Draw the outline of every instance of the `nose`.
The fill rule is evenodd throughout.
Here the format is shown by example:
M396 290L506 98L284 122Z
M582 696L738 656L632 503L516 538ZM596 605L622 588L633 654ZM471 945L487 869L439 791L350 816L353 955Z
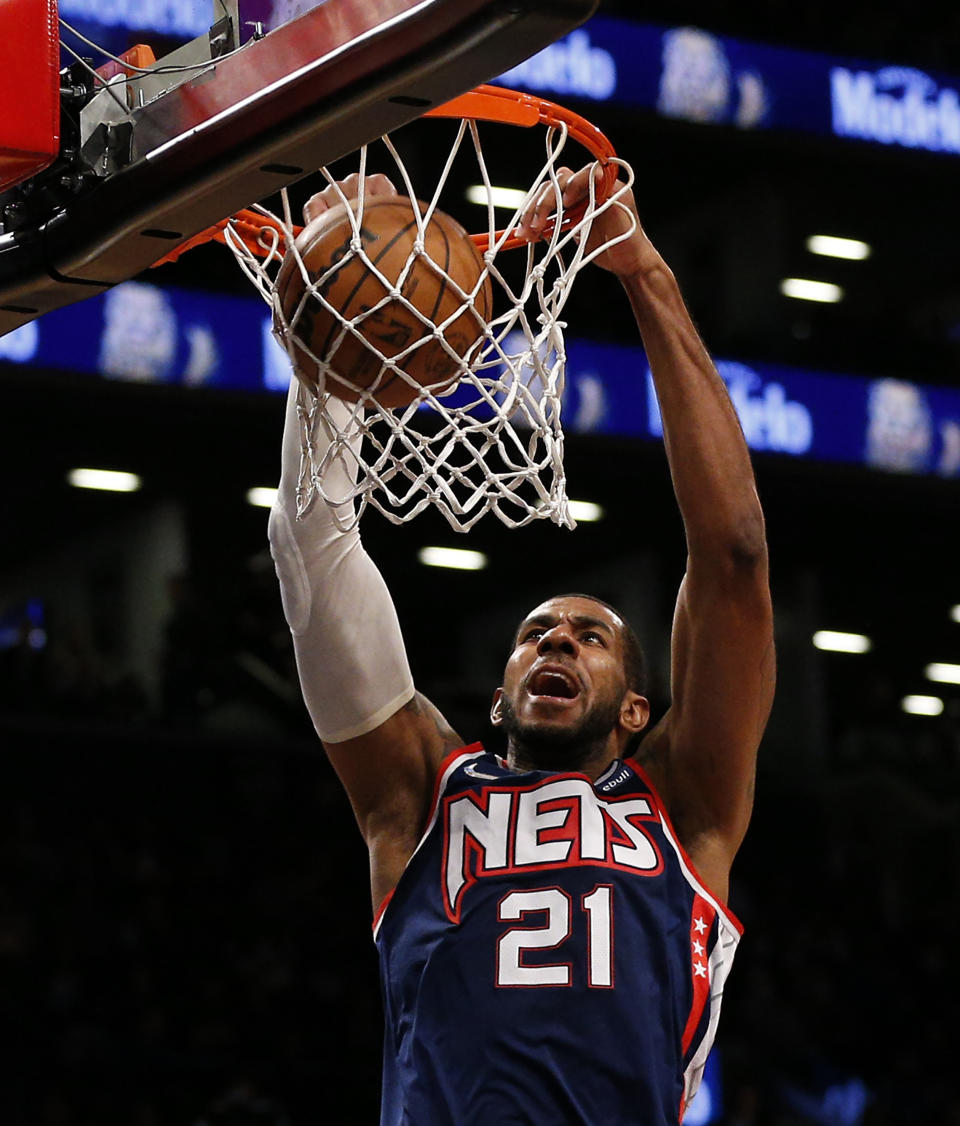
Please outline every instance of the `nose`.
M538 655L544 655L548 653L558 651L572 656L577 654L577 641L567 622L560 621L541 634L537 647Z

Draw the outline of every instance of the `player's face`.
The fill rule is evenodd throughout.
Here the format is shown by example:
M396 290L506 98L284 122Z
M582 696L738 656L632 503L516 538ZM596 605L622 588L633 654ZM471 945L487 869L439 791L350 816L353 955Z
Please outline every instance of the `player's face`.
M614 612L588 598L554 598L538 606L521 624L505 669L503 686L494 708L495 723L501 721L512 741L536 750L538 756L572 758L597 751L617 729L627 689L624 667L623 622Z

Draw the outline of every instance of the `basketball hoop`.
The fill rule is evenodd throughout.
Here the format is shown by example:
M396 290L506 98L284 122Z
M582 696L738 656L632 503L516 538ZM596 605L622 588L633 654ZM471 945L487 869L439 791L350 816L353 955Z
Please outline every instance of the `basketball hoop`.
M614 206L633 216L620 199L633 182L633 173L601 132L582 117L547 100L494 86L482 86L426 113L424 117L460 119L459 128L422 221L426 225L437 208L456 158L471 149L486 200L487 230L471 235L496 293L491 317L481 317L467 292L462 305L484 325L482 343L461 361L457 379L442 389L421 388L412 404L390 409L377 402L374 393L360 393L344 427L333 424L322 379L316 393L300 383L301 456L297 514L303 516L318 495L330 506L342 530L354 527L369 503L394 523L406 523L429 505L438 508L456 531L467 531L489 510L510 528L543 518L573 528L565 487L561 414L565 361L561 315L578 271L609 247L629 237L633 229L585 253L588 234L597 215ZM294 363L305 347L296 337L297 319L305 302L290 319L283 312L276 281L283 257L292 254L313 299L329 314L338 312L325 299L319 279L311 281L295 242L302 228L294 223L289 198L284 190L280 216L258 206L227 219L187 242L161 261L172 261L192 246L213 239L225 243L273 313L275 334ZM478 121L545 128L545 161L504 228L496 229L492 179L482 147ZM586 200L565 210L556 170L569 139L579 143L596 161ZM523 214L545 192L554 212L535 243L517 234ZM359 149L359 197L352 212L354 237L344 261L365 254L360 236L369 145ZM343 456L356 468L356 483L347 495L330 495L324 486L327 467ZM391 135L380 138L395 167L398 192L405 191L415 208L419 196ZM523 273L498 261L502 252L522 249ZM402 354L395 362L370 346L385 369L402 376ZM321 172L346 205L347 201L330 170ZM320 433L331 437L322 456L315 456ZM356 321L341 317L342 332L356 332ZM396 287L388 298L409 305ZM585 162L575 155L566 161L576 167ZM323 375L323 358L310 355ZM422 239L412 254L423 254ZM350 440L362 434L362 447Z

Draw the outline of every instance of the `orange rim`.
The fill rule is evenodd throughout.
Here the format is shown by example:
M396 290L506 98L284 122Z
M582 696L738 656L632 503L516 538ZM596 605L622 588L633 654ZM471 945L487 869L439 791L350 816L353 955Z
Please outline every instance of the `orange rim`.
M596 189L596 202L601 205L609 196L618 177L618 167L610 162L616 155L613 145L601 131L584 117L553 102L517 91L487 84L478 87L424 114L428 117L461 118L499 122L529 128L540 124L552 127L566 127L569 135L601 162L603 176ZM566 213L560 228L565 230L579 222L589 206L585 200ZM489 249L490 236L487 232L470 236L481 253ZM517 235L510 235L502 245L502 249L512 249L527 245L527 240ZM539 237L545 240L551 238L556 224L550 220ZM506 229L495 232L494 238L497 242L507 234Z
M602 176L595 190L596 204L602 204L609 196L618 177L618 167L610 162L616 154L612 144L602 132L584 117L553 102L521 92L487 84L478 87L426 112L423 117L450 118L490 121L529 128L539 125L567 129L568 134L601 162ZM252 209L244 209L193 236L153 264L159 266L173 262L190 249L211 241L226 242L225 230L229 224L250 252L264 257L269 249L261 243L262 231L272 229L280 233L281 245L285 240L284 228L279 221ZM528 244L525 238L502 229L494 233L494 242L504 239L501 249L514 249ZM590 204L585 200L565 213L560 230L566 230L581 220ZM482 254L492 243L488 231L469 236ZM547 241L554 233L555 221L549 220L539 237ZM303 227L293 226L294 237L298 236Z

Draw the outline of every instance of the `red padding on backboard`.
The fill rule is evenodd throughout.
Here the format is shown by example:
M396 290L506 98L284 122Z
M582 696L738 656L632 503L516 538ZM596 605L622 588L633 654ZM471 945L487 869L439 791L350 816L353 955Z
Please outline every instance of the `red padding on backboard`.
M57 0L0 0L0 157L0 191L36 174L49 165L58 153L60 136L59 28Z

